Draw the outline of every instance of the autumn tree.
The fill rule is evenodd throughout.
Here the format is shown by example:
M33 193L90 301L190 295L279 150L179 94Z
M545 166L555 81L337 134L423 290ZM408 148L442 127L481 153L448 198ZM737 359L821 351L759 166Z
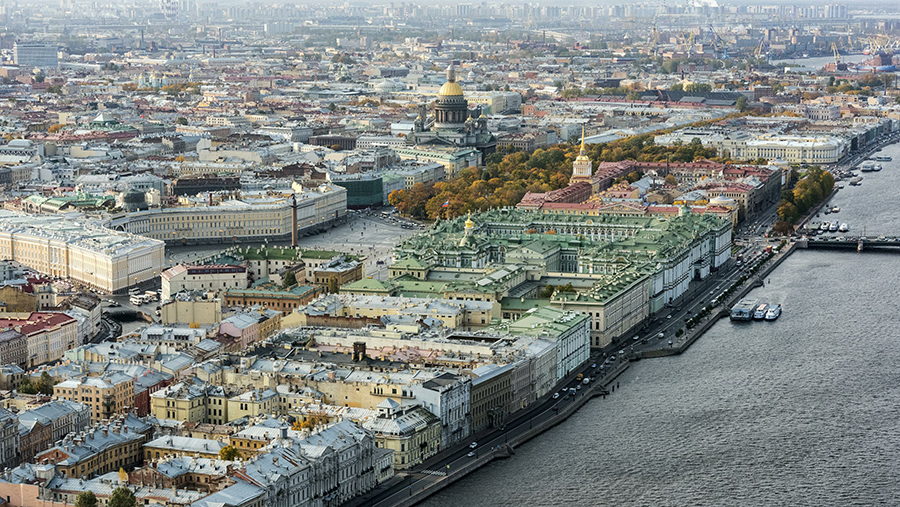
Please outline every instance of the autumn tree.
M238 450L232 445L226 445L220 449L219 454L220 459L227 461L233 461L238 458L240 454Z
M340 284L338 278L335 276L331 276L328 280L327 288L327 292L331 294L335 294L339 292L340 288Z
M666 176L664 180L665 184L674 186L678 184L677 178L673 175L670 174Z
M324 425L328 423L329 419L327 415L320 413L310 413L305 416L305 420L301 421L294 421L293 429L297 430L312 429L319 425Z

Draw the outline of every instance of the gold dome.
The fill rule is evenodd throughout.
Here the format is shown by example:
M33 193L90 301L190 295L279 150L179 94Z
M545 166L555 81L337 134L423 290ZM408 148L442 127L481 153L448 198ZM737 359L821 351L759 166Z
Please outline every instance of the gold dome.
M472 221L470 212L467 219L465 223L465 227L466 229L470 229L474 228L475 224L474 221Z
M439 91L439 96L463 96L463 89L458 83L454 82L447 82L442 85Z

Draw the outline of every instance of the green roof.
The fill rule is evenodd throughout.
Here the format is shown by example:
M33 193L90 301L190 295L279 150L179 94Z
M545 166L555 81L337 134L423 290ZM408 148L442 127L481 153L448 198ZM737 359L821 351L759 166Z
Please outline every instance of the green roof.
M524 298L505 297L499 301L502 310L525 311L534 308L538 308L549 305L550 301L547 299L531 298Z
M382 281L372 278L363 278L363 279L342 285L339 292L346 293L364 292L367 293L378 293L391 294L397 285L390 281Z

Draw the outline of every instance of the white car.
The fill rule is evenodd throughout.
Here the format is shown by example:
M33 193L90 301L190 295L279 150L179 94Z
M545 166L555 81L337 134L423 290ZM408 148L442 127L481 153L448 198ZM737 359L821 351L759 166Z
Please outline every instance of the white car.
M469 448L474 449L478 446L477 442L472 442L469 446Z

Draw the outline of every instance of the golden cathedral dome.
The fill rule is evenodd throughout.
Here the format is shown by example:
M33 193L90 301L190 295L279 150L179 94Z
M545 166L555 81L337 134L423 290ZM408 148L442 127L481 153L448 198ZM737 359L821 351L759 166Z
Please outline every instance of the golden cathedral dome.
M449 81L442 85L439 91L439 96L463 96L463 89L458 83Z

